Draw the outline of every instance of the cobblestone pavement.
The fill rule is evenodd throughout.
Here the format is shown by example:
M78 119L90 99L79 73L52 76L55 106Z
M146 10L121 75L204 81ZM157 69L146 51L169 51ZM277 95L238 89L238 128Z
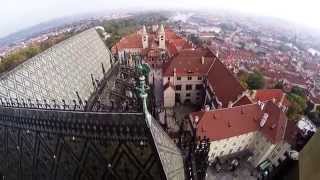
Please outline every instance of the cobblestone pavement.
M171 129L169 130L175 132L179 130L179 127L183 119L187 116L192 112L196 111L200 108L194 105L178 105L173 108L167 108L165 112L166 112L166 115L168 126Z
M240 166L233 172L229 171L220 172L216 172L216 171L213 167L209 167L207 171L207 173L206 180L257 180L257 176L253 175L252 177L252 174L256 174L257 172L253 166L247 162L243 160L240 162Z

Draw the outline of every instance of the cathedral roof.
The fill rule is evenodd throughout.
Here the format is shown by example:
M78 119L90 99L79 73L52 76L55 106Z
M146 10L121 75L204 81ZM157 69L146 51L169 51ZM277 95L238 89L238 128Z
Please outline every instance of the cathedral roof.
M15 179L19 177L18 171L24 175L24 178L39 177L43 179L56 179L63 180L72 179L75 177L89 177L93 179L152 179L156 180L175 179L184 179L184 168L182 156L180 151L157 122L152 118L146 117L144 113L114 113L92 112L82 112L47 109L8 107L0 106L0 116L5 118L0 118L0 134L3 138L5 133L9 139L0 138L1 143L6 142L9 149L4 153L0 153L0 159L8 162L11 166L10 170L3 166L0 167L0 171L5 173L6 176ZM22 161L21 166L15 161ZM36 175L29 172L37 172ZM17 148L21 150L18 154Z
M5 98L34 99L49 99L47 100L56 99L60 100L63 99L70 102L74 99L78 99L77 93L83 99L88 99L90 96L93 89L91 74L94 79L100 80L103 78L102 63L106 71L111 68L110 59L110 53L102 40L94 28L92 28L76 35L61 42L21 64L12 70L1 76L0 81L0 97Z

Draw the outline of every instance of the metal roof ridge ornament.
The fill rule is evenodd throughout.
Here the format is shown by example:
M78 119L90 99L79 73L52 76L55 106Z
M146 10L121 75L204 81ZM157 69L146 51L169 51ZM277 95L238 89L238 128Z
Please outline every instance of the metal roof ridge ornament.
M139 93L140 98L142 98L143 107L143 111L146 117L148 127L152 126L151 125L152 118L151 115L148 110L147 105L147 99L148 93L147 95L146 90L149 90L150 88L150 87L146 85L145 80L145 75L144 77L143 75L139 77L139 87L136 88Z

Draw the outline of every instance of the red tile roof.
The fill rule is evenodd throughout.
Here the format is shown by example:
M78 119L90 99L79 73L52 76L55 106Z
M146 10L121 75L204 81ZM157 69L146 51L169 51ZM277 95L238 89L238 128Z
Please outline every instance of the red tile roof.
M185 49L179 52L179 54L173 57L164 67L163 71L164 76L173 76L174 70L176 68L176 75L178 76L199 75L203 76L208 75L208 81L219 100L223 103L223 107L227 107L230 101L234 102L245 90L238 81L233 75L224 65L220 60L218 60L208 48L200 48L198 49ZM243 99L238 105L249 104L247 100ZM205 60L203 65L202 63L202 56Z
M257 101L266 101L275 99L275 101L277 104L281 102L282 104L283 105L288 107L290 105L288 99L286 98L286 94L280 89L265 89L261 90L256 90L255 97L253 98ZM283 96L285 96L284 99L283 98L282 100Z
M284 139L285 135L285 132L287 123L287 119L285 113L275 104L269 101L266 105L264 112L264 113L268 113L269 116L267 121L263 128L258 129L273 143L279 142L280 140Z
M208 51L201 49L191 50L193 49L187 49L179 52L179 54L173 57L164 68L164 76L173 76L174 70L175 68L176 70L176 75L178 76L199 75L205 75L208 71L214 60L213 56L208 57L207 55ZM203 65L201 58L205 56Z
M185 39L181 38L176 38L178 39L170 39L169 41L174 44L177 49L188 49L192 48L191 44L188 43Z
M255 100L259 101L257 100L263 101L272 100L274 97L276 101L278 103L281 101L282 97L284 94L282 90L280 89L263 89L261 90L256 90L255 99Z
M165 36L166 40L175 39L179 38L176 33L172 30L168 28L165 28Z
M274 144L278 142L283 139L286 127L287 120L285 115L278 106L270 101L265 103L265 107L262 111L261 108L258 104L252 104L223 109L219 109L212 111L202 112L204 111L191 113L194 120L197 115L199 119L197 126L197 136L209 138L211 141L220 140L256 131L260 131L266 138ZM268 118L264 126L260 128L260 122L265 112L269 114Z
M259 106L256 104L247 105L230 108L222 109L218 109L213 111L192 113L193 119L197 116L199 117L197 128L197 136L203 137L205 136L212 141L224 139L256 131L259 127L259 121L262 115L261 111L259 111Z
M245 90L241 85L239 82L233 75L224 65L220 60L216 60L211 68L208 73L208 81L212 88L218 99L222 104L223 107L227 107L230 101L235 102L233 101L237 100L238 96L242 94Z
M142 45L142 39L141 35L136 32L122 38L121 39L117 44L116 42L116 45L112 47L112 51L114 51L117 47L119 51L120 51L124 49L133 48L143 48Z
M166 43L166 47L170 57L178 54L178 51L176 47L173 43L167 41Z
M172 56L176 55L179 50L184 49L188 49L192 48L192 44L188 43L188 41L183 38L178 36L173 30L169 29L165 29L166 39L166 47L170 54L170 56ZM136 32L124 37L117 43L112 48L112 52L115 53L117 48L120 52L124 49L131 49L135 48L142 49L142 37L139 31ZM152 32L151 32L149 33L148 34L148 42L149 48L153 49L158 47L158 41L156 33Z
M241 99L236 102L233 106L239 106L243 105L252 104L253 103L249 97L247 96L243 96Z

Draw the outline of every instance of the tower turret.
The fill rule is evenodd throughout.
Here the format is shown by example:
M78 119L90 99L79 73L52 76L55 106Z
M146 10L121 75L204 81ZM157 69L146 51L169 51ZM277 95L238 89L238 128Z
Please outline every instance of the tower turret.
M145 25L144 24L142 31L142 43L143 49L149 48L148 47L148 33L147 33Z
M161 24L158 34L159 42L159 48L164 49L165 49L165 35L164 26Z

